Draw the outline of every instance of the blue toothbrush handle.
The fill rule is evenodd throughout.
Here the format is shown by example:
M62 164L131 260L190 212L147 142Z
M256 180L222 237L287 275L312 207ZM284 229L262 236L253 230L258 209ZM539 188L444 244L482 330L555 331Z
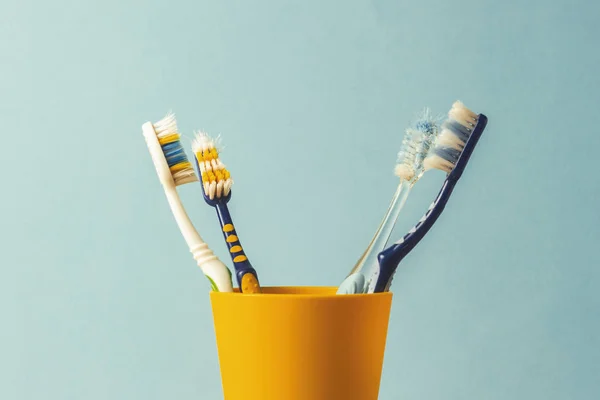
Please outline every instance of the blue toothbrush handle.
M238 237L230 213L226 204L217 203L215 206L222 229L223 234L231 257L234 265L236 277L241 293L260 293L260 287L256 271L253 267L245 254Z
M445 207L456 184L456 180L452 180L446 179L438 195L425 214L415 226L400 240L378 254L380 272L376 283L374 293L388 291L394 274L398 265L407 254L415 247L431 228L442 212Z

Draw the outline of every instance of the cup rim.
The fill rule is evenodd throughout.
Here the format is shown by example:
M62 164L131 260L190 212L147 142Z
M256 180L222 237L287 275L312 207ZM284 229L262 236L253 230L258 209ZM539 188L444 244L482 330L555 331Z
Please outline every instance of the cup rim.
M388 292L361 294L344 294L340 295L336 294L337 287L333 286L312 286L262 286L263 293L248 293L243 295L244 298L335 298L340 300L347 299L386 297L391 297L394 292ZM237 296L241 294L238 288L234 288L234 292L220 292L210 291L210 297L218 297Z

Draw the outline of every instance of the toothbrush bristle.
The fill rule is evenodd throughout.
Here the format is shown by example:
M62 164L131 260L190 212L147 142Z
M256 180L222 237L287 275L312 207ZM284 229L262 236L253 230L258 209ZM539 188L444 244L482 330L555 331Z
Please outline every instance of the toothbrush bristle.
M197 181L197 177L192 165L189 161L180 140L180 135L178 132L177 123L174 114L170 113L158 122L152 124L158 140L168 165L170 171L176 186L192 182Z
M192 144L193 150L197 159L201 175L202 185L204 192L211 200L227 196L230 192L233 181L228 170L219 157L219 153L218 146L219 138L215 139L202 132L198 132Z
M394 172L397 176L404 180L408 181L412 180L415 174L414 165L418 142L417 136L414 130L409 128L406 131L402 142L401 149L398 155L397 161Z
M452 107L448 114L449 118L456 121L464 126L472 129L476 124L478 117L478 115L473 112L466 107L465 107L463 103L457 100L452 106Z
M452 171L456 164L466 143L478 121L479 116L475 113L464 106L462 102L456 101L452 106L448 114L448 119L442 124L440 133L424 161L425 170L434 169L438 169L448 173Z
M412 127L406 130L395 169L395 174L403 180L411 181L416 175L420 175L423 170L423 162L427 154L438 131L438 126L436 118L432 117L430 110L426 108L421 114Z
M436 137L439 131L439 123L442 117L434 117L429 108L425 108L421 114L420 117L415 124L416 129L420 132L420 140L417 147L417 151L415 161L415 170L419 177L424 173L424 161L431 148Z

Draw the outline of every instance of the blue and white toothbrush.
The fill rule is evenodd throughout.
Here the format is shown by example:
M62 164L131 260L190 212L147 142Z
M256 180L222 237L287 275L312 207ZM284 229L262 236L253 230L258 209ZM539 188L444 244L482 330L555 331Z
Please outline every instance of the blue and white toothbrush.
M414 124L406 130L398 157L394 172L401 180L393 197L387 212L369 245L350 273L338 288L337 294L350 294L363 293L374 290L375 280L368 277L375 277L379 269L377 257L378 253L384 249L388 241L400 213L414 184L419 180L424 172L424 158L428 153L434 139L438 133L438 118L433 117L428 109L425 109Z
M437 197L420 221L400 240L378 254L379 272L375 280L374 292L380 292L389 291L394 274L400 262L420 241L433 225L442 212L457 182L462 175L472 153L487 124L487 117L482 114L477 114L466 108L461 102L457 101L453 105L448 114L448 119L442 124L441 131L430 153L424 160L424 170L435 169L442 170L448 174Z

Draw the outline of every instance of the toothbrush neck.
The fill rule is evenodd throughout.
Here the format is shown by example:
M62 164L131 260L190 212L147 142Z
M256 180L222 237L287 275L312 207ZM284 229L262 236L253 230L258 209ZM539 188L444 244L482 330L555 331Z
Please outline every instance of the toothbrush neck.
M404 256L410 252L420 241L427 233L436 221L442 212L456 184L456 180L446 179L436 198L420 221L399 241L381 253L379 259L383 257L388 258L389 262L396 264L400 262Z

